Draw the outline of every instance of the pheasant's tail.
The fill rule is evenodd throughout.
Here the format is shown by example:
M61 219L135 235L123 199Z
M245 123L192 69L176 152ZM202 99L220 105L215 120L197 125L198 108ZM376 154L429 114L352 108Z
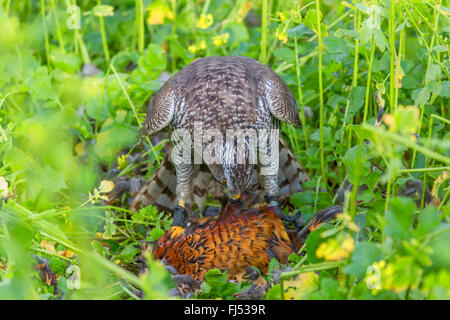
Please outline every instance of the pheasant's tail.
M334 218L340 213L342 213L342 206L338 205L334 206L332 206L322 210L318 211L306 225L306 226L301 229L298 233L298 238L302 239L306 238L309 233L313 231L319 227L324 223Z

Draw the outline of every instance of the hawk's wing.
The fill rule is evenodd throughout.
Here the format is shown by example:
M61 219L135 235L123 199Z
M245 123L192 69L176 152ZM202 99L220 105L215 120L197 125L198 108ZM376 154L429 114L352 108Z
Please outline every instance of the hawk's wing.
M147 110L145 122L144 122L141 130L145 134L149 136L154 134L163 129L169 125L173 119L175 110L176 98L176 90L174 87L174 81L169 79L156 93L151 99Z
M299 117L298 107L291 91L282 79L273 71L270 68L266 67L267 68L262 75L262 83L259 90L263 103L265 103L274 117L282 121L287 122L301 128L301 123Z
M281 77L268 67L258 62L254 61L253 67L258 75L259 81L258 95L260 99L260 103L264 103L269 109L272 115L279 120L290 123L298 127L301 127L297 104L291 91Z

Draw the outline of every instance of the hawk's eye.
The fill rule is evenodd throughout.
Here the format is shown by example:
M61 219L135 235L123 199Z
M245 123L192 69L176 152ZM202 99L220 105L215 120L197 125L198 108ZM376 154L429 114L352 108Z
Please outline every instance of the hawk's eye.
M223 178L225 179L222 179L222 184L227 184L227 179Z

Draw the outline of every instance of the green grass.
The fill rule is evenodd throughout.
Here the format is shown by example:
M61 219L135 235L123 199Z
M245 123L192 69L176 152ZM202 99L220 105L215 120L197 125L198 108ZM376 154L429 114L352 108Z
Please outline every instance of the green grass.
M146 254L149 273L140 276L141 242L157 240L170 225L171 219L151 206L134 213L128 210L128 193L112 205L104 204L105 188L99 183L119 177L150 177L163 157L164 140L152 144L149 138L138 139L138 131L145 118L146 102L163 83L163 79L199 57L218 55L246 55L267 64L286 81L299 105L302 128L284 125L282 133L311 177L303 186L305 191L291 196L292 214L300 209L306 221L318 210L337 204L337 192L346 180L362 189L353 188L344 194L344 213L333 223L325 225L311 233L302 249L289 258L291 271L281 273L281 282L272 284L264 299L450 299L449 213L450 115L448 104L449 93L448 16L450 10L444 1L275 1L211 0L103 1L72 0L0 1L0 199L0 298L63 299L140 299L139 290L149 299L166 299L173 284L163 266ZM229 298L249 285L228 283L225 276L214 269L208 274L204 288L196 298ZM60 295L43 283L34 265L33 254L45 258L59 280ZM67 269L69 265L80 269L81 289L72 288ZM74 17L70 5L78 5L80 9L80 29L69 28L67 22ZM384 120L379 127L374 126L380 105L385 111ZM421 183L427 188L414 190L409 197L402 196L414 184ZM81 72L86 64L99 70L89 75ZM286 267L272 260L270 270ZM217 42L216 38L228 33L227 41Z

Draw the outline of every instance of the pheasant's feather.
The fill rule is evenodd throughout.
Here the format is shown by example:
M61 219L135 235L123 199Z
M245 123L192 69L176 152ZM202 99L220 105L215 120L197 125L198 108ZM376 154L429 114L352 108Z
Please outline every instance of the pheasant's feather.
M239 204L226 204L222 210L220 216L200 219L192 219L190 225L181 233L173 227L159 240L153 252L154 258L162 260L173 267L181 274L189 274L195 279L202 279L204 275L209 269L216 268L228 272L229 279L236 279L247 267L257 267L264 275L268 270L269 262L274 257L283 263L287 263L287 257L293 252L288 235L281 220L276 214L272 208L243 210Z

